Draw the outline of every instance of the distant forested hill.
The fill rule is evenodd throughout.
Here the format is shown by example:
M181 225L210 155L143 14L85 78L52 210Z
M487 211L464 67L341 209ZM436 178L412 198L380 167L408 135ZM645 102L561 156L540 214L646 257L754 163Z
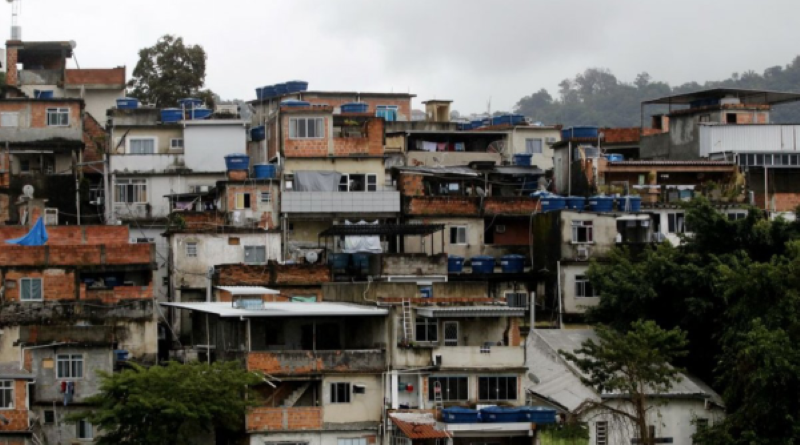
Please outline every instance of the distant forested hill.
M722 87L800 92L800 55L785 67L775 66L767 69L761 74L751 70L741 74L733 73L730 78L720 81L709 81L702 84L692 82L673 87L664 82L654 81L646 72L640 73L632 83L621 81L607 69L591 68L571 79L566 79L559 84L559 97L554 98L544 89L520 99L514 108L516 112L548 124L560 123L566 125L591 125L615 127L634 127L640 125L640 103L645 100L709 88ZM775 107L772 114L772 123L800 122L800 102ZM649 107L647 115L664 111L656 107ZM649 118L645 117L645 126L649 126Z

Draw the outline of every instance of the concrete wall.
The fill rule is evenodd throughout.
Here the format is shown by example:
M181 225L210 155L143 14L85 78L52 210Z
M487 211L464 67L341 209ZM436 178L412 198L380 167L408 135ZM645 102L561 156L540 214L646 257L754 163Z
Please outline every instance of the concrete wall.
M407 166L463 166L475 161L486 161L493 162L498 165L502 163L502 156L498 153L476 152L436 152L414 151L409 151L407 154Z
M545 170L553 168L553 154L552 144L547 144L547 139L551 138L556 141L560 141L560 131L554 128L548 127L516 127L512 130L508 131L509 137L508 136L509 145L504 152L504 160L513 164L513 154L526 154L526 139L541 139L542 143L542 153L533 155L531 164Z
M445 230L434 234L432 243L430 237L415 237L411 236L405 237L405 253L431 253L431 243L434 253L440 253L442 249L442 237L444 237L444 252L450 255L458 255L467 258L482 254L485 248L484 241L484 220L480 218L416 218L408 221L410 223L439 224L445 224ZM466 226L466 244L450 244L450 229L456 226Z
M700 146L697 114L696 115L670 116L669 132L640 137L640 155L642 159L692 160L700 157Z
M347 430L343 431L303 432L273 432L262 434L249 434L249 445L263 445L267 443L300 443L310 445L338 445L338 440L345 438L367 438L367 445L374 445L376 442L375 428L366 428L361 430L351 431Z
M214 186L216 181L225 179L224 174L214 175L193 175L189 174L161 175L142 175L120 174L111 174L112 193L110 201L113 205L115 217L125 219L158 218L163 218L169 215L170 211L169 203L165 195L169 194L189 192L191 186L200 185ZM122 179L145 179L147 184L147 202L128 204L115 202L115 193L113 188L117 178ZM126 156L121 158L127 159L142 158L154 158L150 156ZM146 208L149 203L150 209Z
M77 423L67 421L68 417L77 413L86 411L86 408L81 406L64 406L61 402L55 405L36 407L32 409L42 424L41 429L47 444L93 443L91 441L77 440ZM44 411L54 411L56 422L52 424L44 424ZM93 437L97 438L101 432L96 426L93 426Z
M18 127L0 127L0 140L11 142L22 142L41 141L55 139L62 139L77 142L82 142L83 123L81 117L82 110L79 102L73 100L61 101L55 99L51 101L44 100L26 101L6 101L0 104L0 112L17 113L18 117ZM47 126L47 108L69 108L69 120L67 126Z
M35 387L37 403L63 403L63 395L61 388L61 381L75 381L75 392L73 398L73 403L81 403L87 398L99 393L100 381L96 371L112 372L113 368L113 356L111 347L94 347L61 346L52 348L34 349L30 351L32 355L32 369L36 379ZM55 357L59 354L83 354L83 377L76 379L57 379L57 361Z
M193 171L216 172L225 170L224 156L230 154L245 154L247 146L247 130L245 121L210 120L206 121L187 122L184 132L184 146L186 166Z
M379 422L382 414L383 392L380 375L372 374L368 375L325 375L322 380L322 394L323 420L324 424L339 424L353 422ZM347 382L351 384L351 402L344 404L331 404L331 384L337 382ZM365 387L365 394L352 394L352 385L361 385Z
M580 275L585 276L589 266L589 262L580 264L561 264L561 282L562 308L564 313L569 314L581 314L585 313L587 308L597 306L600 302L600 297L576 297L576 277Z
M575 259L577 255L577 246L582 245L587 245L590 250L590 257L600 257L608 254L616 246L616 237L618 232L616 216L612 216L586 212L568 211L561 211L560 229L561 248L561 259ZM573 243L572 238L572 221L591 221L593 224L593 241L590 243Z
M170 139L183 139L183 134L182 127L178 126L169 126L153 127L117 127L114 129L112 142L111 153L115 155L120 154L130 153L130 140L138 138L153 138L155 141L155 148L157 153L162 154L182 154L185 150L170 150ZM123 161L123 158L116 156L111 156L110 161L112 170L125 170L121 167L117 167L115 164ZM152 156L144 155L132 155L133 157L142 158L149 158Z
M83 96L85 103L85 111L92 115L102 126L105 126L107 110L116 107L116 99L125 96L125 89L91 89L87 88ZM64 94L68 97L81 97L81 91L77 89L65 89Z
M569 150L568 146L566 146L553 150L554 184L556 193L566 195L568 190L569 172Z

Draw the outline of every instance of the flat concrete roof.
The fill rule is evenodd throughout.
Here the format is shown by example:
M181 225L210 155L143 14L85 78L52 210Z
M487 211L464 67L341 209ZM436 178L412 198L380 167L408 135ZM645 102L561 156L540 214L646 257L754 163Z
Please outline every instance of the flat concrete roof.
M387 309L369 306L344 303L324 302L307 303L301 302L265 302L262 309L244 309L232 307L232 303L222 302L202 302L198 303L160 303L164 306L201 312L217 315L224 318L246 317L250 318L269 317L345 316L384 316L389 314Z

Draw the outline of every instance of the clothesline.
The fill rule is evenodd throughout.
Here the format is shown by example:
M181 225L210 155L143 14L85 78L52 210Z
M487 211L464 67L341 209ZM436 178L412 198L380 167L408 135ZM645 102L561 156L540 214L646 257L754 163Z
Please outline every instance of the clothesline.
M418 140L416 143L416 148L419 150L431 152L443 152L450 151L461 152L465 151L465 142L457 142L453 143L449 142L440 142L422 141Z

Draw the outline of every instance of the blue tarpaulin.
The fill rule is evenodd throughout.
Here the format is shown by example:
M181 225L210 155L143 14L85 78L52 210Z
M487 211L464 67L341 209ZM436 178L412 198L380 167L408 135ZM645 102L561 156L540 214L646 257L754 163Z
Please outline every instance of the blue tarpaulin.
M30 231L22 237L14 239L6 240L6 243L11 244L15 244L25 246L37 246L44 245L48 240L48 235L42 218L40 217Z

